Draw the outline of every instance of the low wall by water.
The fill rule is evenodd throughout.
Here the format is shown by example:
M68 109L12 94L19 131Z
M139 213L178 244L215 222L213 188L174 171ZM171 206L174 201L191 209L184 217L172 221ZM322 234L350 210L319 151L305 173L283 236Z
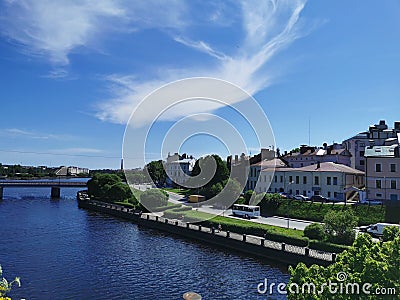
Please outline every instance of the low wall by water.
M335 254L297 246L266 240L263 238L255 236L239 234L227 231L220 231L210 228L203 227L199 225L182 222L177 220L173 220L149 214L143 214L123 206L89 199L78 195L78 204L80 208L88 209L129 220L141 226L166 232L220 247L226 248L286 264L294 265L302 261L305 265L317 264L327 266L335 260Z

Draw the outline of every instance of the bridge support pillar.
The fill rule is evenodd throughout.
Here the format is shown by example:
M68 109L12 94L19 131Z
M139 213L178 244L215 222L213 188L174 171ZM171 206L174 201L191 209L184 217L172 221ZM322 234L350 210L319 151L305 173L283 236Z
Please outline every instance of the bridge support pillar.
M51 187L51 198L60 198L60 187L53 187L55 186Z
M3 187L0 187L0 200L4 199L3 198Z

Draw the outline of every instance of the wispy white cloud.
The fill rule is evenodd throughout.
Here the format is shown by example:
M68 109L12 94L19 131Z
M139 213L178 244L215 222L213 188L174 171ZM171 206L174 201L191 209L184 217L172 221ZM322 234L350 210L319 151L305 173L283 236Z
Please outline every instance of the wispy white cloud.
M1 34L17 44L20 50L29 55L43 57L50 60L51 64L59 68L69 64L69 59L68 55L81 47L87 47L95 49L97 41L111 32L122 31L130 32L144 28L164 26L166 28L176 28L184 25L181 17L185 6L182 1L175 0L167 1L156 1L104 0L100 1L86 0L60 0L56 1L48 0L7 0L1 7L0 17L3 24L0 30Z
M305 4L305 0L290 0L270 1L244 1L241 6L241 20L242 28L245 34L240 44L228 53L218 50L212 45L202 40L196 41L181 35L173 36L174 40L186 46L207 54L216 61L206 64L195 63L189 67L177 69L164 68L158 73L153 75L153 79L142 81L138 77L115 74L106 78L112 88L113 97L98 106L97 117L103 120L119 123L125 123L133 110L148 93L169 82L189 77L207 76L226 80L241 87L252 95L272 84L275 77L268 68L268 64L276 54L307 33L301 30L300 16ZM180 110L180 116L184 116L190 113L196 113L191 106ZM209 112L221 106L216 106L208 109ZM199 111L203 112L207 111L203 106ZM244 99L234 99L239 102ZM174 118L180 117L174 114Z
M90 148L79 147L75 148L70 148L54 149L50 151L53 153L58 154L62 154L75 155L80 154L78 155L93 154L99 154L104 153L104 150L95 148Z
M40 132L23 129L15 128L9 128L1 130L0 131L0 135L3 136L30 139L54 140L62 140L71 139L72 137L67 135L63 135L46 133L42 133Z
M0 29L0 33L14 42L24 53L48 60L55 68L46 76L54 79L66 77L67 73L65 67L70 63L70 55L83 47L98 51L98 44L113 32L128 33L136 32L148 28L155 28L163 32L177 42L189 48L206 54L210 58L203 61L195 61L184 67L179 61L165 65L151 65L150 61L147 69L156 70L143 76L139 74L116 74L105 76L105 80L110 86L111 96L96 107L96 116L102 120L118 123L125 123L133 110L148 93L168 82L185 78L203 76L220 78L231 82L254 94L270 85L276 77L276 70L271 71L268 66L274 56L304 34L301 26L300 15L307 0L284 0L228 2L194 2L179 0L164 1L160 0L135 1L125 0L105 0L101 1L83 0L37 0L8 0L1 6L0 18L4 25ZM192 29L197 26L219 29L228 27L236 34L235 43L228 47L206 37L193 37ZM187 115L188 111L181 109L181 116ZM176 114L170 116L175 118L180 117ZM189 112L195 112L191 106ZM208 110L214 110L219 107L213 107Z

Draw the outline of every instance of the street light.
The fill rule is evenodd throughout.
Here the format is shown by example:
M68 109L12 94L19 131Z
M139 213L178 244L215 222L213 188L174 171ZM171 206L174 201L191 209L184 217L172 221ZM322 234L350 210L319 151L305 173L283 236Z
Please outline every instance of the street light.
M289 200L287 203L287 226L288 230L290 228L290 224L289 211ZM289 190L289 186L295 182L293 181L292 181L288 183L288 188Z

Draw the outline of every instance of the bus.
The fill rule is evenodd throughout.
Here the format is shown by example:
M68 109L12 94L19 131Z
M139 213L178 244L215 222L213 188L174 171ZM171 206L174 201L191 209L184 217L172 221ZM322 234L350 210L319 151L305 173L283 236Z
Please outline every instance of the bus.
M238 216L243 217L250 219L251 218L260 216L260 207L258 206L254 206L239 204L234 204L232 208L232 212L234 216Z

